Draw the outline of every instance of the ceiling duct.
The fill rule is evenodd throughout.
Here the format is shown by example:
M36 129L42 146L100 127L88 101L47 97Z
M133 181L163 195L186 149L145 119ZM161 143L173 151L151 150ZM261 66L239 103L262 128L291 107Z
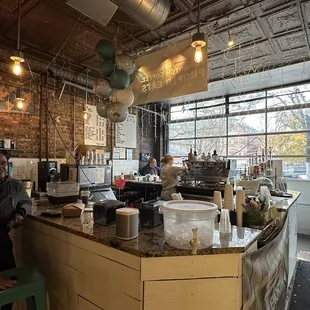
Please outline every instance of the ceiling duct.
M112 0L119 8L122 11L129 16L134 20L145 28L150 29L155 29L161 26L166 20L170 12L170 0Z
M86 0L67 0L67 4L85 15L96 21L100 24L105 27L113 16L117 9L116 5L110 1L106 1L90 0L84 1Z

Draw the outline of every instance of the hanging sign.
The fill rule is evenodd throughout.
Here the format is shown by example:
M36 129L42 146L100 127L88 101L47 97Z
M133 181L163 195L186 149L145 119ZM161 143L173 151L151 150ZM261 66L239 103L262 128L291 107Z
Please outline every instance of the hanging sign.
M86 105L86 109L88 114L88 118L85 120L84 125L84 144L86 145L101 146L106 146L106 135L107 137L106 126L107 124L106 119L98 115L97 111L96 106L90 105Z
M202 49L203 55L203 61L198 64L194 62L194 56L195 50L191 45L191 38L137 59L135 63L137 69L136 78L133 84L133 88L135 96L135 104L141 104L158 101L162 101L181 96L202 92L207 90L207 45Z
M137 147L136 139L137 131L137 119L136 115L133 115L129 114L124 122L116 123L115 126L115 145L116 147L125 148L133 148L133 149ZM124 151L124 157L125 155L125 149Z

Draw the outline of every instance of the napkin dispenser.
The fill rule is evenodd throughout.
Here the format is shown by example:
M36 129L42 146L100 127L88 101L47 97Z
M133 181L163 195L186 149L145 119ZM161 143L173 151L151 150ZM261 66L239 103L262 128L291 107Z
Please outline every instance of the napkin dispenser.
M142 203L139 209L140 213L139 212L140 222L140 226L153 228L162 224L163 224L163 215L159 213L159 207L165 202L161 200L151 200Z
M107 201L98 202L94 203L93 208L93 217L94 223L106 226L107 225L114 224L116 221L116 210L125 206L124 202L116 200L105 200Z

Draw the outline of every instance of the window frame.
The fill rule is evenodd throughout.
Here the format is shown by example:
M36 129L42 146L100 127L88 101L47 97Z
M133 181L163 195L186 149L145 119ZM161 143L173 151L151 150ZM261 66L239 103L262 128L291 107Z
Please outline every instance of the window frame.
M193 151L196 147L196 141L202 139L222 138L226 139L226 150L225 154L219 154L222 156L229 158L249 158L250 155L236 156L229 154L229 139L234 137L259 136L264 136L265 152L269 149L268 144L268 136L294 134L303 133L305 134L310 133L310 129L282 131L278 132L268 131L268 113L293 110L306 109L310 109L310 102L293 104L288 106L268 107L268 99L296 94L310 93L310 81L303 82L287 85L280 87L275 87L267 89L247 92L240 95L236 94L232 95L228 95L224 96L225 102L197 108L197 104L204 102L211 102L215 100L223 99L223 96L210 99L206 99L170 105L168 110L171 111L171 107L181 105L186 106L188 104L195 105L195 108L191 107L191 110L195 109L194 117L181 120L171 120L169 113L169 117L168 124L175 123L179 123L193 121L194 123L194 136L185 138L194 142ZM228 126L229 124L229 118L234 116L251 115L260 114L265 114L265 124L263 133L235 134L230 134ZM211 136L197 136L197 122L206 119L221 119L225 118L226 128L226 135ZM265 107L262 109L256 109L249 111L230 112L230 107L236 104L246 102L256 101L257 100L265 100ZM198 116L197 111L201 109L207 109L220 106L225 105L225 113L208 116ZM273 90L277 91L283 88L295 87L308 85L309 89L303 91L291 93L285 93L277 95L268 95L268 92ZM246 100L230 101L232 97L254 94L261 94L264 93L264 97L251 98ZM274 158L303 158L308 159L310 155L306 154L287 155L275 155ZM176 141L180 139L168 139L168 149L169 147L170 141Z

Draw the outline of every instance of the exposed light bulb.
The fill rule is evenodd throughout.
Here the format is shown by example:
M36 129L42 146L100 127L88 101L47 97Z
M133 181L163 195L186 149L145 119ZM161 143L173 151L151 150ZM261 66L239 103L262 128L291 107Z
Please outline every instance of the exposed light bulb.
M21 98L17 98L17 108L19 109L23 109L24 105L23 100L25 100Z
M22 71L21 65L19 61L14 61L14 63L12 71L14 74L18 76L21 75Z
M201 63L203 61L203 57L202 48L200 45L197 45L195 48L194 61L197 63Z
M234 40L230 37L229 37L228 41L227 45L228 43L228 47L233 47L235 44Z
M88 115L87 111L83 111L83 116L84 120L87 120L88 119Z

